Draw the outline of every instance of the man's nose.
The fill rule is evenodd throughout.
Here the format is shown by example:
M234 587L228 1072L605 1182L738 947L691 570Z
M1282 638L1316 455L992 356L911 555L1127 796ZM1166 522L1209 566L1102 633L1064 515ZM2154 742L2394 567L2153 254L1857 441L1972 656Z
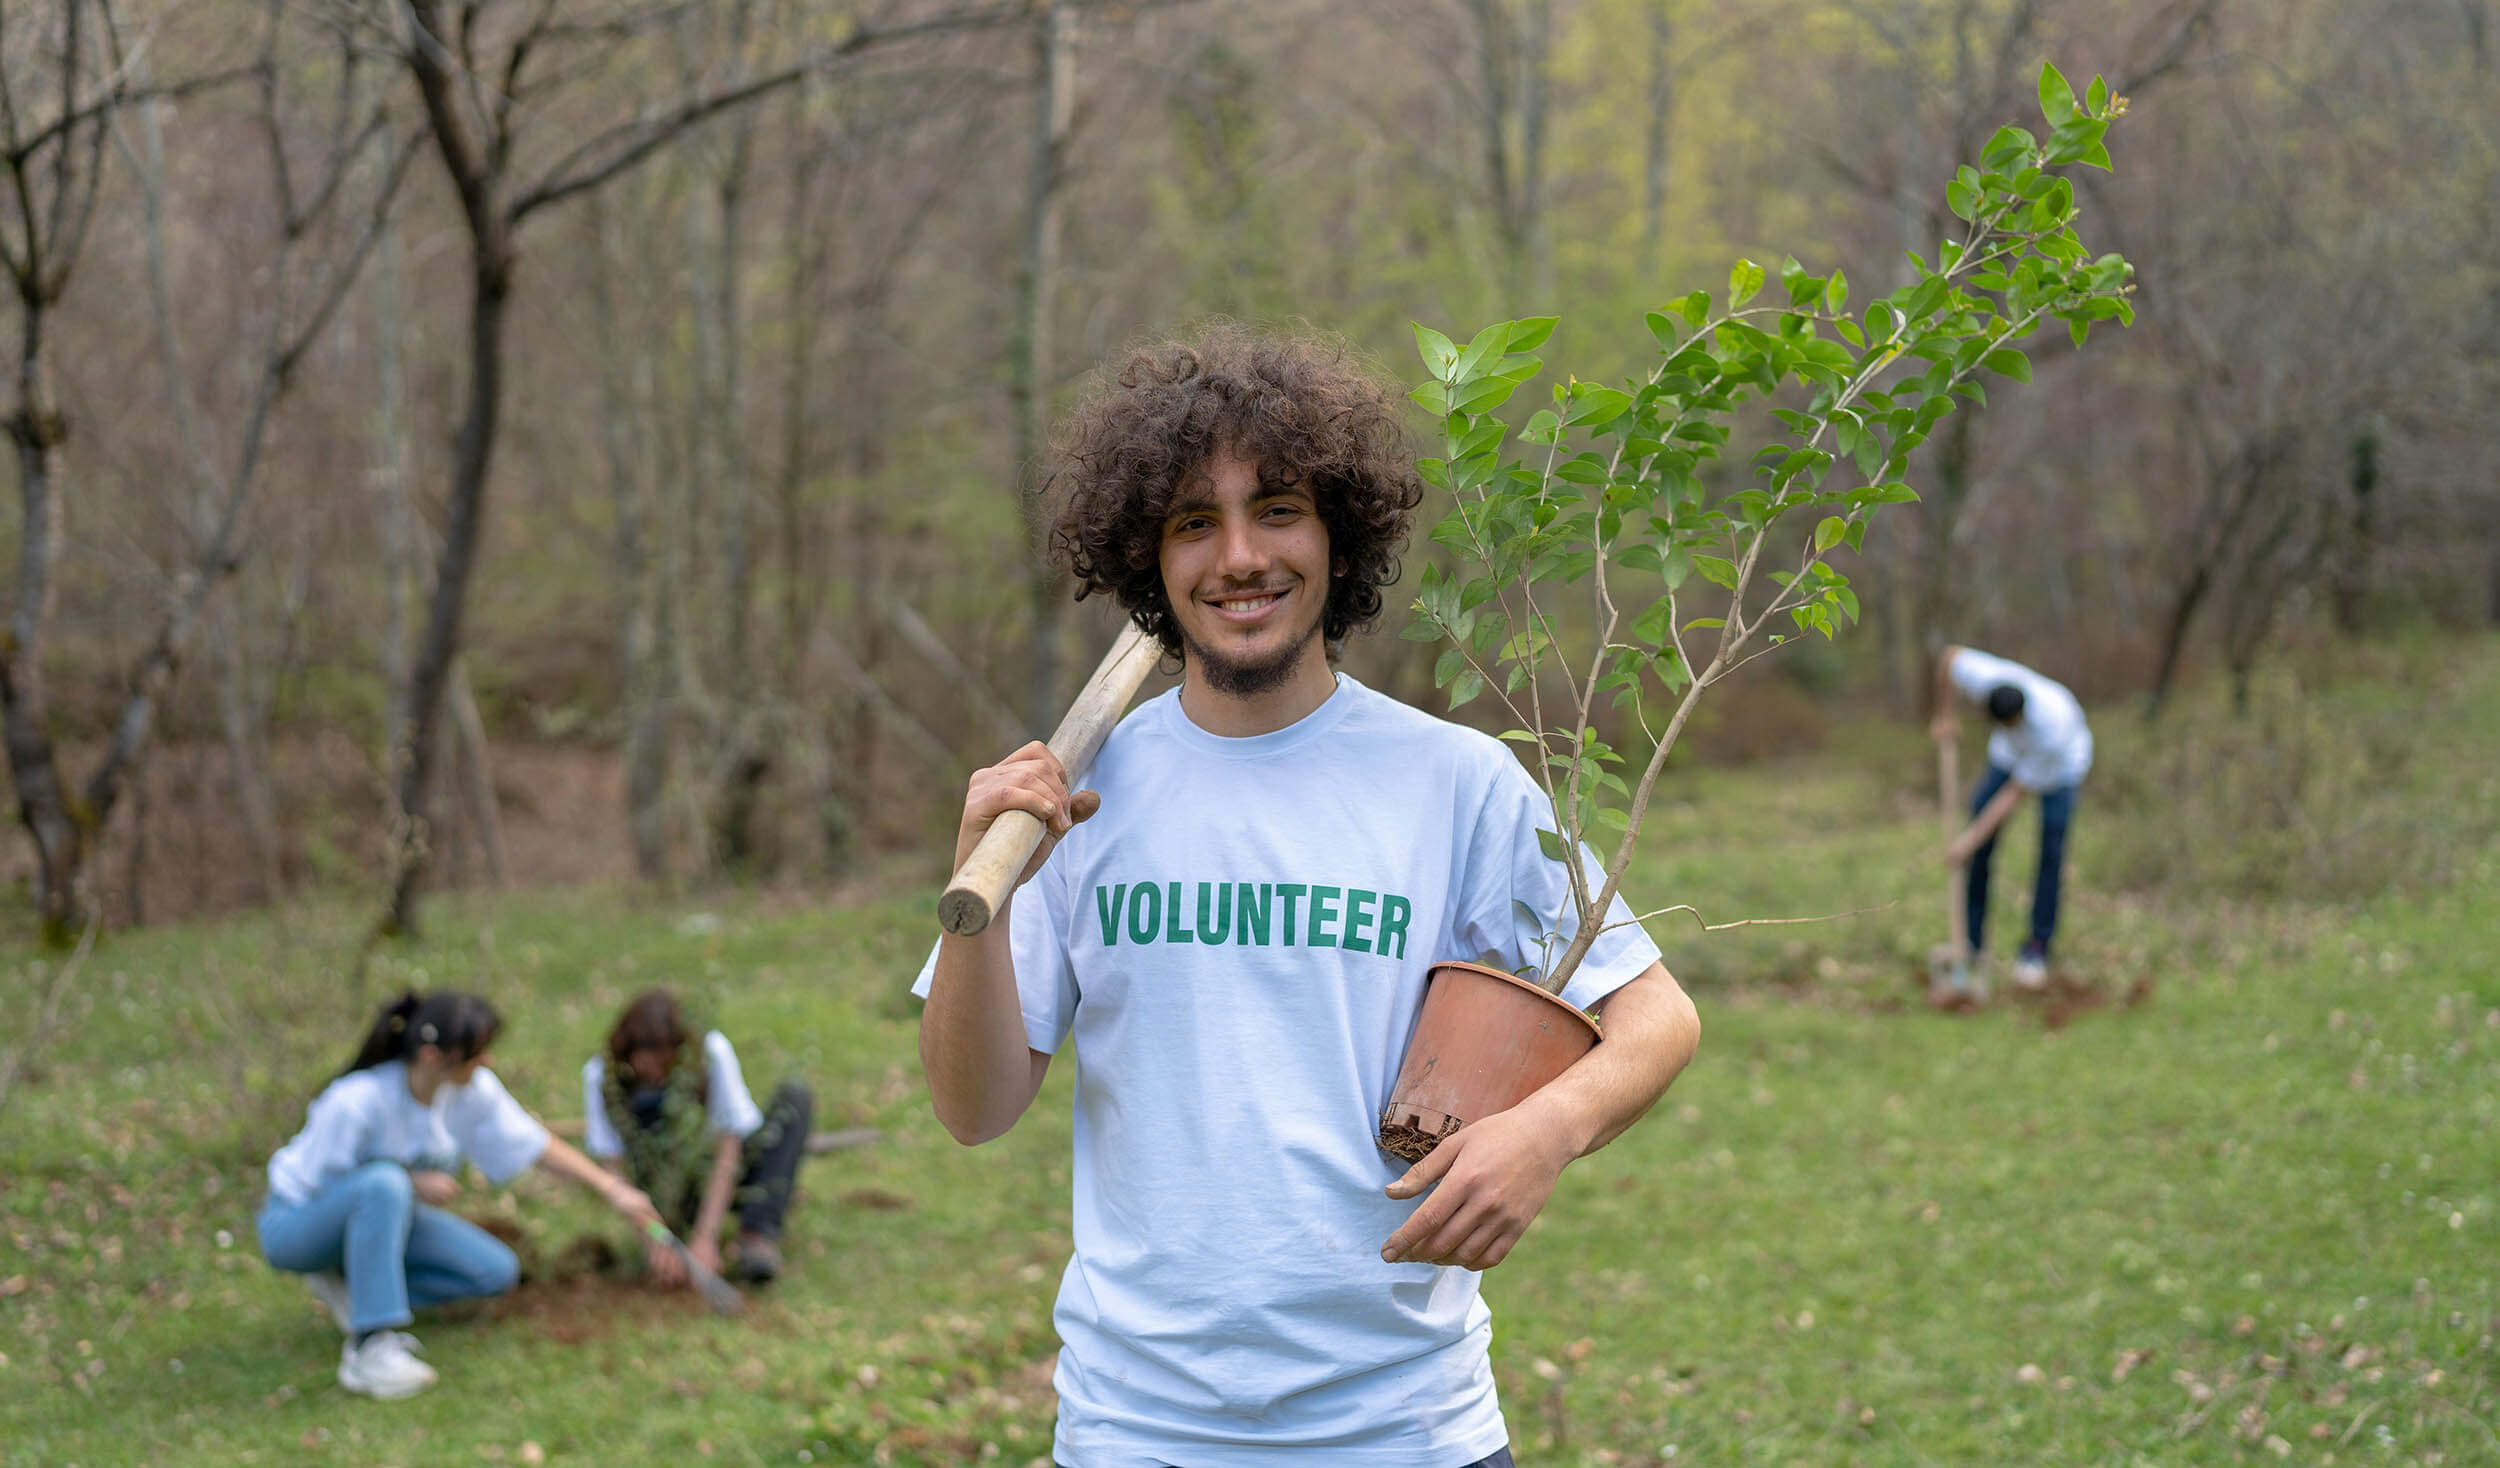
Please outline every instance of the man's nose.
M1226 522L1222 533L1220 566L1226 573L1234 575L1252 575L1264 570L1268 555L1258 532L1256 522L1245 518Z

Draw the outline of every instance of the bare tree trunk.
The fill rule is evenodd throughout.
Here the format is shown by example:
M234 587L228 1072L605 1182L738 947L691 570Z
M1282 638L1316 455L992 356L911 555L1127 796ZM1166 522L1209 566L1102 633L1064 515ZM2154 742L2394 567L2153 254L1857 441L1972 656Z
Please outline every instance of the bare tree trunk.
M404 272L397 230L387 225L379 245L374 317L376 345L375 464L371 472L378 492L376 523L381 557L385 607L380 652L386 690L386 719L381 732L383 768L394 782L400 773L391 753L407 718L410 681L410 651L413 639L416 520L409 487L407 418L404 373L406 329L400 294Z
M1053 0L1034 25L1035 98L1019 296L1019 326L1010 345L1010 379L1016 422L1016 462L1020 505L1027 523L1039 531L1036 503L1024 482L1038 483L1038 466L1044 449L1054 374L1052 311L1058 264L1066 149L1069 145L1076 87L1077 6L1073 0ZM1048 728L1060 706L1060 651L1067 598L1058 575L1038 553L1030 573L1028 596L1032 620L1028 654L1027 723Z
M664 800L669 765L667 732L673 707L670 661L661 645L659 589L651 545L656 507L649 476L640 470L635 443L635 398L627 357L639 364L641 347L629 348L617 322L620 304L612 283L621 243L604 195L593 195L589 225L590 287L601 372L601 441L611 483L616 521L615 558L619 603L619 672L624 698L627 817L638 878L659 881L668 871L667 821Z
M2345 635L2358 635L2363 629L2372 562L2376 547L2376 498L2379 439L2375 430L2366 426L2355 433L2351 445L2349 492L2344 542L2333 586L2333 605L2336 624Z
M448 511L422 640L411 669L409 702L394 752L402 762L393 832L391 897L383 932L414 932L417 891L428 859L427 803L431 793L439 713L461 639L468 582L475 569L491 456L502 403L503 341L512 262L500 214L490 209L474 216L468 356L469 390L464 417L455 443Z
M492 774L491 751L484 724L465 670L465 659L455 660L449 689L463 780L462 799L467 825L479 849L490 886L499 890L507 885L507 865Z
M1673 115L1675 110L1677 79L1673 60L1674 0L1651 0L1648 10L1650 76L1648 85L1644 154L1641 251L1643 287L1654 288L1661 286L1666 203L1669 185Z
M64 948L74 941L86 900L80 887L88 830L69 799L53 748L43 660L47 632L55 601L55 576L61 545L60 447L67 427L51 396L46 339L49 306L36 282L20 280L21 330L16 411L7 419L20 470L21 530L18 563L18 595L5 648L0 648L0 718L22 821L36 843L36 904L45 944Z

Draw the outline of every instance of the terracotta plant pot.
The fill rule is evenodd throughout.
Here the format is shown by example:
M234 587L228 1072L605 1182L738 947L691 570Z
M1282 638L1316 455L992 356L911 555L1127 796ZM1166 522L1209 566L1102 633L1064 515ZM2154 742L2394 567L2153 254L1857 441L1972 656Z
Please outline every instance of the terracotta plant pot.
M1575 1006L1510 973L1470 962L1446 961L1431 967L1420 1013L1389 1100L1380 1117L1377 1143L1384 1151L1412 1163L1425 1157L1439 1142L1466 1123L1508 1109L1554 1079L1589 1050L1600 1036L1598 1021Z

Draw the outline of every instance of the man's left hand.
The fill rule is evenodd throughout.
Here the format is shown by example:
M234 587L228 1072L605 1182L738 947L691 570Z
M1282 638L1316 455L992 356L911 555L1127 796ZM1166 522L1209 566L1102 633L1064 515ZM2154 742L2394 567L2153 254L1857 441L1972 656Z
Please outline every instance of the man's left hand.
M1467 1125L1446 1139L1386 1190L1391 1199L1413 1198L1433 1187L1432 1193L1383 1246L1383 1261L1454 1265L1482 1272L1501 1263L1549 1199L1561 1171L1576 1155L1552 1127L1522 1106Z

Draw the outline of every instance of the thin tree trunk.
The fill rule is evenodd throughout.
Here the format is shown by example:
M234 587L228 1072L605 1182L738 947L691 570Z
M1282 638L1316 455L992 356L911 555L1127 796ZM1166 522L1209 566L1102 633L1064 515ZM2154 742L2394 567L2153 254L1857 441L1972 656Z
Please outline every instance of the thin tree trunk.
M478 847L490 886L499 890L507 886L507 864L492 774L491 747L465 668L465 659L455 659L449 690L463 780L462 795L467 825Z
M1019 326L1011 346L1010 374L1016 424L1016 470L1023 518L1038 531L1040 522L1030 492L1021 487L1029 479L1036 483L1046 435L1054 369L1052 310L1058 268L1065 156L1073 120L1077 10L1074 0L1053 0L1034 28L1036 93L1020 283ZM1031 635L1028 651L1027 723L1047 728L1058 709L1066 596L1045 555L1035 555L1028 581Z
M1670 152L1676 97L1676 77L1673 60L1673 0L1651 0L1648 12L1650 65L1644 149L1641 256L1642 264L1641 285L1652 289L1660 287L1664 258L1665 217L1670 177Z
M655 504L649 476L640 470L634 442L635 399L628 369L628 347L618 322L619 302L612 284L620 242L604 195L593 195L590 205L590 286L601 370L601 437L616 513L615 581L619 589L619 675L625 694L625 762L627 817L637 876L648 882L665 878L668 867L667 821L664 800L668 770L668 726L672 705L669 661L661 655L657 580L651 545Z
M431 789L442 700L460 644L469 580L475 569L492 451L501 408L503 337L510 284L510 258L498 215L488 212L486 232L473 235L467 405L456 442L447 518L422 640L411 670L409 703L395 751L405 763L397 788L390 905L383 931L401 933L415 932L416 895L428 858L425 812Z
M8 644L0 650L0 722L22 819L36 845L36 904L45 944L64 948L74 941L85 901L80 886L87 831L66 790L48 726L50 715L43 665L46 636L55 602L55 576L61 544L60 446L67 429L51 397L47 356L48 305L37 282L20 279L21 330L17 408L6 424L18 457L22 514L18 566L18 601L12 613Z

